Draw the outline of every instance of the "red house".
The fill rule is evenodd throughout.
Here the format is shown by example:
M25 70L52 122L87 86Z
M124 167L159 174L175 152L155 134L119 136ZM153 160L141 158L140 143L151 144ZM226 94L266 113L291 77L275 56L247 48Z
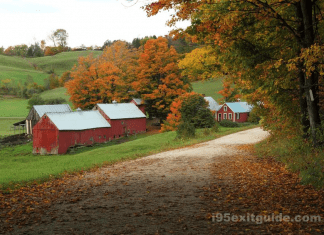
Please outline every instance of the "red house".
M134 103L144 114L146 114L145 109L145 102L140 98L133 98L130 102L130 103Z
M217 112L217 121L228 120L230 120L234 122L246 122L248 118L250 112L252 108L252 105L250 105L246 102L227 102L223 104L223 105Z
M48 154L62 154L66 153L69 147L77 145L90 145L94 143L100 143L110 141L113 137L112 131L110 125L98 111L75 111L77 112L59 113L47 113L43 115L37 124L33 127L33 153Z
M97 104L94 108L94 110L98 110L103 116L110 124L113 133L115 138L118 138L122 136L133 135L131 134L146 132L146 117L143 113L135 104L131 103L118 103L114 101L112 104Z

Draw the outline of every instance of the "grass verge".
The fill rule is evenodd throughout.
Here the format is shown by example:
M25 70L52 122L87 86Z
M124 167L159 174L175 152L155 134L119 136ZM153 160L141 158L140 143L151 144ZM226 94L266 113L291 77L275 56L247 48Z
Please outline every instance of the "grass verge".
M196 138L192 139L176 139L176 132L170 132L157 134L149 136L140 135L128 142L120 144L108 143L108 146L98 146L94 148L84 148L81 152L77 153L61 155L47 155L43 156L31 154L32 150L32 143L11 147L7 147L0 149L0 188L3 189L20 187L35 182L43 182L53 178L58 178L67 173L73 173L87 170L120 161L137 158L160 152L183 147L211 140L226 135L240 131L257 127L257 125L251 125L237 128L227 128L221 127L218 133L204 130L197 130Z
M324 188L324 147L313 149L310 144L306 142L300 138L293 138L289 139L282 137L272 137L259 143L255 147L258 156L263 157L272 157L279 161L284 163L290 171L298 173L301 179L301 183L307 185L309 184L314 186L317 188Z

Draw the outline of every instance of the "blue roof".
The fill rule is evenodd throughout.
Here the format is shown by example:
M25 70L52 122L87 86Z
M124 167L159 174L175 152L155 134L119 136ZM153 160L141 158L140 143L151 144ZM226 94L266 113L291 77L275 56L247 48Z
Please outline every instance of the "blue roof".
M98 128L111 127L109 123L106 120L99 112L100 111L78 111L74 112L52 113L46 113L46 114L59 130L82 130Z
M225 104L235 113L243 113L250 112L252 110L253 106L248 104L247 102L226 102Z

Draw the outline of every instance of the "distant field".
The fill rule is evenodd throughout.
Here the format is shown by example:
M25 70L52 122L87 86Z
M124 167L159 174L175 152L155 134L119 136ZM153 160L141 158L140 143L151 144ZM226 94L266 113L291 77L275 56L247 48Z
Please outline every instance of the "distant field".
M94 57L96 57L103 53L100 51L76 51L74 52L65 52L52 56L41 57L35 58L30 58L28 59L31 63L36 64L39 68L45 72L49 71L52 69L59 75L60 75L64 72L71 69L78 62L78 58L81 56L87 56L92 53L93 53Z
M209 96L213 97L216 101L220 98L223 97L217 92L223 89L222 84L222 79L218 79L220 80L205 81L201 81L192 83L193 90L198 93L203 94L205 94L205 96Z
M39 84L43 85L44 83L44 79L48 77L49 75L42 72L41 71L24 69L11 67L7 66L1 66L0 64L0 80L9 79L13 80L17 83L19 82L24 83L28 75L30 75L37 84Z
M26 117L29 111L27 108L28 100L24 99L0 99L0 117Z
M14 132L13 129L11 132L10 128L14 122L15 123L24 120L25 117L21 118L0 118L0 136L8 135L19 134L19 131ZM21 129L20 132L21 134Z
M69 101L70 96L66 94L66 90L68 90L64 87L60 87L62 88L58 88L51 90L46 91L42 93L41 92L41 97L44 99L62 98L63 98L67 101L65 102L70 105L72 109L73 107L73 105L71 101Z
M15 68L31 70L35 70L34 69L32 65L32 64L25 59L21 57L14 56L10 56L0 55L0 65L3 66L11 67Z
M28 74L33 78L36 83L43 85L44 83L44 79L49 77L48 72L52 70L60 76L64 72L71 69L77 63L80 56L86 56L93 52L95 58L103 52L99 51L78 51L76 52L66 52L60 53L54 56L50 56L34 58L25 58L12 56L8 56L0 55L0 81L6 79L11 79L18 83L19 81L23 83L26 78ZM36 70L33 65L34 63L41 70Z

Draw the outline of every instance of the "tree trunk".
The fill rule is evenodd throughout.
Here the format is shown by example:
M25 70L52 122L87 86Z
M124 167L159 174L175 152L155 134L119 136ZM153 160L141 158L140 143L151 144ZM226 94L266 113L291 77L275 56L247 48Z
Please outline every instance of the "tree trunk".
M311 131L311 136L314 146L318 145L316 137L317 126L318 128L320 124L319 109L318 104L319 100L318 95L318 80L317 75L313 72L308 78L305 72L304 75L304 93L306 98L308 115ZM311 0L301 0L300 3L303 28L301 34L303 41L303 48L308 48L314 44L315 35L314 34L313 19L312 10L313 4Z

